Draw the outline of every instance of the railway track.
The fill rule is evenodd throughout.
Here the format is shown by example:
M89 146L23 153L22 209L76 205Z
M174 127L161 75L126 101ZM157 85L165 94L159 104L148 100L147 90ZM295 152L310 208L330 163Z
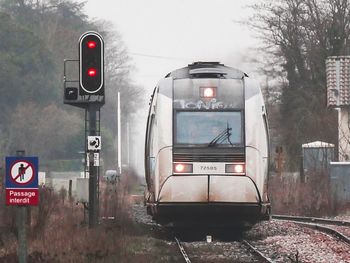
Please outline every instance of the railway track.
M273 263L274 261L265 255L259 250L251 244L246 240L242 240L242 243L247 247L252 250L255 255L262 261L260 262L264 262Z
M273 220L274 219L283 220L295 221L306 222L317 223L333 225L342 226L349 226L350 228L350 221L345 221L328 219L312 217L291 216L284 215L272 215Z
M333 242L339 242L343 244L343 246L350 246L350 222L346 221L308 217L300 217L277 215L272 216L272 218L278 220L292 222L303 227L311 228L319 232L326 233ZM234 242L222 242L213 242L214 247L220 250L220 246L224 247L231 244L232 246L231 253L232 251L231 257L226 257L225 260L229 260L238 259L240 263L243 257L250 257L251 262L265 262L270 263L276 260L280 262L281 258L289 259L293 262L299 262L298 258L300 255L299 251L288 254L284 254L278 257L274 248L270 251L275 251L272 259L270 253L265 253L271 249L262 244L263 250L248 240L239 238ZM183 244L180 239L175 237L175 240L183 258L183 262L191 263L191 261L202 262L215 262L205 260L206 256L207 256L203 250L208 248L207 245L211 246L210 243L206 245L197 245L202 242L194 242ZM302 252L303 257L308 257L307 253ZM347 231L341 231L343 228L348 230L347 234L342 233ZM234 258L234 254L239 255L238 257ZM248 262L243 260L242 262Z
M148 225L156 239L164 240L164 245L168 248L156 253L173 260L169 262L200 262L204 263L215 262L227 263L232 262L242 263L245 262L316 262L350 262L349 249L349 245L338 238L334 238L331 234L324 235L321 231L315 230L311 231L304 227L300 228L297 224L288 223L294 219L300 223L313 223L317 222L320 225L327 225L342 229L342 228L350 230L349 224L345 221L313 218L307 218L279 216L274 216L273 219L284 219L282 220L272 220L269 222L264 222L260 225L242 235L231 230L217 231L191 227L187 228L164 228L159 225L154 224L150 219L146 219L145 211L142 205L138 204L134 206L139 208L135 214L138 219L138 221ZM210 243L204 241L205 234L214 236L214 240ZM260 251L260 254L254 251ZM250 247L246 242L250 243ZM272 239L266 240L271 237Z
M273 215L272 218L278 220L283 220L293 222L297 224L302 226L307 227L329 234L338 239L349 245L350 245L350 239L349 235L345 235L340 231L333 228L335 227L329 227L330 224L331 226L346 227L350 227L350 223L349 221L345 221L328 219L309 217L292 216L278 215Z
M175 240L182 255L186 263L191 263L191 262L182 244L176 236L175 239Z
M268 257L261 251L246 240L241 240L240 244L241 243L249 251L251 251L254 256L258 261L259 262L273 263L274 261ZM184 260L184 262L189 263L191 263L191 261L183 245L180 240L176 237L175 236L175 240L177 245Z

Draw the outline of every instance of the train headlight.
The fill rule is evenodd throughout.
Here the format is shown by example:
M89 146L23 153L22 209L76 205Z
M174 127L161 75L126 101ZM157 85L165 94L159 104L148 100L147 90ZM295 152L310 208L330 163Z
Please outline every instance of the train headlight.
M203 98L215 98L217 95L217 87L200 87L200 97Z
M225 169L226 173L231 173L239 175L244 175L245 173L245 164L243 163L237 163L235 164L226 164L226 168Z
M184 163L174 163L173 166L174 173L192 173L193 171L193 166L192 164Z

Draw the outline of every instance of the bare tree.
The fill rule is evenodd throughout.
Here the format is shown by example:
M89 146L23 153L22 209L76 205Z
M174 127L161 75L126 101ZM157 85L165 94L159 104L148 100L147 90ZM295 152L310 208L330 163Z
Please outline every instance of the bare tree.
M78 115L69 113L59 108L53 104L47 106L43 108L39 105L29 102L26 103L17 107L12 115L13 122L10 124L9 129L11 132L7 142L7 152L13 152L17 149L25 149L27 154L33 154L38 155L47 160L52 157L65 150L73 137L82 131L82 126L81 119Z
M335 111L326 108L326 82L325 59L330 55L342 55L347 54L348 50L349 17L350 7L348 0L282 0L274 1L266 0L259 4L254 6L256 12L250 24L264 44L264 53L272 57L277 65L266 67L277 71L276 75L285 79L281 85L281 123L280 128L291 162L295 166L299 159L301 144L313 140L323 140L335 143L337 139L337 116Z
M97 24L100 31L104 37L106 45L105 48L105 55L106 59L105 63L106 77L106 86L105 90L106 96L106 104L102 109L103 114L102 120L102 124L109 129L110 133L111 139L116 139L117 134L116 130L117 124L117 93L120 92L121 100L121 118L123 128L125 128L127 122L132 124L133 120L132 115L139 109L142 102L142 88L135 84L132 78L132 71L135 70L130 57L129 57L127 49L120 35L117 30L113 30L114 26L109 21L98 21ZM105 161L107 161L107 166L115 165L116 155L116 147L109 149L104 157ZM125 134L126 130L121 133Z

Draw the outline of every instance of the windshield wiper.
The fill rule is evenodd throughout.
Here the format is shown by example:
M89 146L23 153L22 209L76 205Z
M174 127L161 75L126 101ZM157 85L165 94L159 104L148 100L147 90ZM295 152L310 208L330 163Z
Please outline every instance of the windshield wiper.
M209 147L216 146L214 145L220 144L226 140L232 145L233 145L230 140L231 132L229 132L233 129L229 127L228 122L227 124L227 128L226 128L213 139L208 145Z

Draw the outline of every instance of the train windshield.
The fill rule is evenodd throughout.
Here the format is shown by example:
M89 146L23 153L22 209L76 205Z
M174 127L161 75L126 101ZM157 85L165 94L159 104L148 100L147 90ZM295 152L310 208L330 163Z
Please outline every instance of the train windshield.
M226 145L242 145L242 121L241 112L235 111L226 111L222 112L210 111L178 111L176 114L175 143L178 144L205 144L210 146L215 144Z

